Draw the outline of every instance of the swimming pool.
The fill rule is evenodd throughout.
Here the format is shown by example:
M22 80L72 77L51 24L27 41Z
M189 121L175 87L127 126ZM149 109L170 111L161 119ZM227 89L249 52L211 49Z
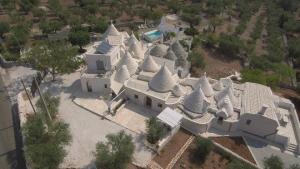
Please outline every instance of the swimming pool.
M146 32L144 35L145 39L151 42L155 41L161 38L162 34L161 32L157 30L152 30L154 31Z

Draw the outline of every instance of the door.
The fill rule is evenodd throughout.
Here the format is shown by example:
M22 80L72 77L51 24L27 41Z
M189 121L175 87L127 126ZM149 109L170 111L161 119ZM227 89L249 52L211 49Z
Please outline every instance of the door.
M92 92L92 86L87 82L86 81L87 90L88 92Z
M148 97L146 97L146 106L151 108L152 106L152 99Z

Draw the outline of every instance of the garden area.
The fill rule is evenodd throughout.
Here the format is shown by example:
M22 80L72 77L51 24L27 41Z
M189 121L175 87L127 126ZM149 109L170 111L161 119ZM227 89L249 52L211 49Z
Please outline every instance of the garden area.
M187 141L191 135L189 132L183 129L180 129L173 137L164 147L159 154L154 157L153 160L162 167L165 168L170 162L181 148Z
M221 149L215 146L214 145L210 139L206 139L201 137L197 137L182 155L180 159L177 162L174 167L176 169L188 168L191 169L200 169L198 168L207 169L236 169L240 168L247 169L252 169L256 168L246 163L235 158L235 157Z

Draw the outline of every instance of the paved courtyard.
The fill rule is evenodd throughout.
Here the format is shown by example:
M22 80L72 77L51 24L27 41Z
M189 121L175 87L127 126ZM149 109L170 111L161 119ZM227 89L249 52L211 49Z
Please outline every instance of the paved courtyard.
M111 117L111 120L133 131L137 133L146 133L146 120L150 118L151 117L156 116L159 114L158 113L151 110L143 107L139 105L137 105L133 103L126 103L124 107L119 110L118 111L115 116Z
M291 154L281 152L279 149L266 144L266 143L261 142L248 137L244 137L250 150L253 154L257 163L258 163L259 167L263 168L263 162L264 158L267 158L271 156L272 154L277 156L281 158L284 163L285 167L283 168L287 168L292 164L299 164L300 166L300 158L299 156L297 157Z
M102 141L106 141L106 134L116 133L123 130L128 134L132 135L135 146L134 159L133 161L139 165L144 166L148 164L151 160L153 152L147 148L143 143L144 137L131 131L122 126L108 120L104 119L99 115L79 106L72 101L75 97L85 100L89 100L100 97L96 95L88 95L82 92L79 79L81 73L77 72L69 75L64 75L56 82L43 83L41 87L43 91L50 90L55 95L60 96L59 117L69 124L72 137L72 141L70 145L66 147L67 153L64 163L60 166L63 168L67 167L70 168L91 168L93 165L95 147L98 142ZM102 112L106 111L106 102L99 102L101 105L95 105L95 108Z

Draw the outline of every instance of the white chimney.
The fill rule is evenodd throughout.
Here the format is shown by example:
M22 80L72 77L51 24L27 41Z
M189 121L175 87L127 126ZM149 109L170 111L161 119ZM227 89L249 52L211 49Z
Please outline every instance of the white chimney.
M266 111L269 107L268 105L264 104L263 104L260 111L258 113L262 115L264 115Z

